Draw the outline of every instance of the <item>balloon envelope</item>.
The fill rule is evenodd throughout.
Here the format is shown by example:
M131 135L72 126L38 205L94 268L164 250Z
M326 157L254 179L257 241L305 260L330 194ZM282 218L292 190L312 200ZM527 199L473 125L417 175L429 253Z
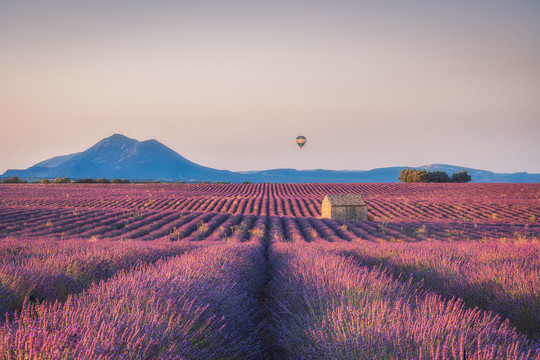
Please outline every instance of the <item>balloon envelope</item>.
M302 148L305 144L307 140L306 139L304 136L299 136L296 138L296 142L298 146L299 146L301 150Z

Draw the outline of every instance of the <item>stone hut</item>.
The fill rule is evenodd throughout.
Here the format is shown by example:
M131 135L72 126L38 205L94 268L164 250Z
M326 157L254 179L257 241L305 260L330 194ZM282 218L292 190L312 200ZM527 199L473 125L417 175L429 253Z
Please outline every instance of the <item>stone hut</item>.
M367 205L361 194L327 194L323 200L321 212L323 218L339 219L344 220L367 220Z

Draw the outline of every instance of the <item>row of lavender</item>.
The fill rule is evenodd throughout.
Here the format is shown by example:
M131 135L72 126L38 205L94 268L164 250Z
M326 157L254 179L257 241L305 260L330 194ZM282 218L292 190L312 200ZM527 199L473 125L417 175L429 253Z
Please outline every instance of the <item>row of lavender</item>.
M365 241L357 243L334 246L323 243L319 245L333 252L353 259L359 264L372 268L382 268L396 276L409 280L426 290L433 291L447 298L460 298L469 306L491 311L509 319L511 324L531 338L536 337L540 339L540 243L500 243L458 242L454 243L422 242L405 244L387 243L376 244Z
M395 278L382 270L363 266L354 260L331 254L314 244L275 243L270 257L274 272L270 290L274 300L271 304L271 312L277 315L271 321L276 343L275 351L279 352L282 358L295 359L540 359L539 344L531 343L497 315L474 308L467 308L460 299L446 299L435 293L427 291Z
M185 198L180 200L161 199L127 200L80 201L76 200L49 201L42 199L34 199L23 204L19 201L3 201L5 205L15 208L46 207L79 209L83 208L98 209L107 209L128 211L145 210L195 212L213 212L287 216L312 217L320 216L320 211L322 199L306 198L276 198L256 197L248 198L231 197L217 198L212 196L206 197ZM540 217L540 206L533 204L513 203L505 204L461 203L457 202L451 203L407 200L401 201L378 199L367 200L370 218L377 220L409 220L413 219L432 220L468 221L491 222L502 221L535 223Z
M64 299L69 293L80 291L95 281L110 277L120 270L131 268L140 257L146 262L153 262L160 258L176 255L193 247L226 241L243 242L255 239L268 239L273 242L314 243L322 247L328 247L343 254L356 256L365 266L384 266L396 275L413 276L414 280L447 297L461 296L468 304L495 311L513 321L516 326L529 335L540 331L540 256L539 233L525 235L509 227L490 225L459 224L454 228L447 223L425 225L409 223L398 224L331 220L325 219L281 217L262 217L208 213L187 215L183 222L172 234L155 241L131 241L110 242L94 237L70 241L4 239L0 247L0 291L4 300L0 309L18 309L26 295L34 300ZM477 237L483 241L466 241L465 237ZM128 230L132 234L141 230ZM151 219L151 225L159 220Z
M297 217L262 216L205 212L146 211L142 210L136 211L97 209L31 208L10 208L0 207L0 237L40 237L61 238L80 237L85 238L132 239L151 240L163 238L171 240L187 239L198 240L209 236L213 239L221 239L231 236L247 236L245 230L250 231L259 218L272 218L279 230L278 236L290 241L304 239L311 241L320 238L332 241L351 241L359 238L374 241L412 242L422 240L486 240L496 238L509 238L536 239L540 238L540 224L446 222L440 221L421 222L413 221L402 222L350 221Z
M259 241L248 243L227 242L210 246L133 270L118 273L109 280L97 283L79 295L69 296L65 302L24 303L22 310L0 327L0 359L235 359L239 358L254 359L262 357L262 348L258 334L261 315L257 304L265 273L264 248Z
M329 193L356 193L363 194L367 199L378 198L412 198L422 200L444 199L457 200L461 199L484 200L491 202L503 202L508 199L531 200L540 200L539 184L431 184L413 183L409 184L391 183L355 183L343 184L329 183L321 184L313 183L295 184L273 183L234 183L230 184L132 184L128 185L106 184L54 184L49 185L31 184L0 184L0 192L3 198L12 199L35 199L37 194L43 195L48 200L71 198L82 200L99 201L107 199L137 199L214 196L219 197L259 197L288 198L293 197L320 198Z
M143 249L138 257L139 267L119 271L107 280L93 283L88 289L61 302L25 302L21 311L9 317L0 328L0 357L7 359L114 359L118 358L253 359L265 358L302 359L310 358L359 359L383 358L396 359L540 359L540 345L528 340L494 312L486 312L458 299L445 299L438 289L415 285L414 281L396 277L384 270L362 262L365 244L330 243L326 242L278 242L269 240L276 224L270 220L265 224L258 217L260 231L241 242L234 239L224 242L204 242L205 246L149 264L144 262ZM475 255L479 259L498 257L516 265L525 264L526 257L516 244L506 244L504 249L493 250L489 255ZM56 255L36 249L44 243L29 240L36 248L20 250L21 258L45 258ZM521 267L522 271L536 272L538 261L534 260ZM509 293L523 291L505 284L503 288ZM135 245L144 248L153 242L140 242ZM121 251L119 247L110 247L109 253ZM357 251L357 257L351 258L351 251ZM4 254L5 262L10 259L10 254ZM537 254L537 248L527 254ZM509 306L521 306L518 302Z
M61 241L46 239L27 240L17 239L3 239L0 243L0 314L6 314L21 309L24 301L36 302L60 300L65 301L69 295L81 292L97 282L112 277L121 271L127 271L171 257L178 256L192 249L202 246L202 242L173 242L156 241L150 242L134 241L96 241L84 239L73 239Z
M37 186L0 186L0 205L13 208L23 207L71 208L76 209L87 208L137 211L142 209L149 210L238 213L244 214L313 217L319 216L321 203L325 193L345 193L350 192L363 194L367 199L370 217L377 220L405 221L410 219L457 221L497 222L500 221L534 223L540 221L540 186L513 184L502 188L497 184L484 187L463 187L458 184L445 184L451 187L434 184L424 184L426 188L412 186L391 188L396 184L370 184L370 188L360 184L299 184L295 185L285 184L226 184L224 185L170 185L156 188L132 186L126 187L86 185L57 187ZM377 186L384 188L391 196L385 197L361 192ZM252 187L246 192L246 186ZM502 193L495 193L498 188ZM437 185L431 188L427 185ZM426 192L429 188L433 192Z

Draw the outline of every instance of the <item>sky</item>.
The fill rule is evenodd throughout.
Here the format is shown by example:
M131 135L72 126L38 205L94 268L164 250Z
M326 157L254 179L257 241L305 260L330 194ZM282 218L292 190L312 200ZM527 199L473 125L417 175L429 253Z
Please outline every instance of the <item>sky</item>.
M195 163L220 169L255 170L276 168L365 170L390 166L419 166L438 162L499 172L540 171L540 2L536 0L481 0L281 1L204 1L76 0L54 1L0 0L0 173L11 168L23 169L50 157L82 151L116 132L139 140L156 139ZM308 141L301 151L294 142L297 135L305 135Z

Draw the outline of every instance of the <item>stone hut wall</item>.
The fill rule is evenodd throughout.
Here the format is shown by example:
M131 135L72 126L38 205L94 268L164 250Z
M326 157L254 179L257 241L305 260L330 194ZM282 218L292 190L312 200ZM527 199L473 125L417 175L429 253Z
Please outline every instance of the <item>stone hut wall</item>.
M332 219L353 220L367 220L367 206L344 206L332 205L331 208L329 217Z
M324 197L321 207L321 214L323 218L339 219L346 220L367 220L367 205L361 195L351 194L350 195L344 194L331 194Z

